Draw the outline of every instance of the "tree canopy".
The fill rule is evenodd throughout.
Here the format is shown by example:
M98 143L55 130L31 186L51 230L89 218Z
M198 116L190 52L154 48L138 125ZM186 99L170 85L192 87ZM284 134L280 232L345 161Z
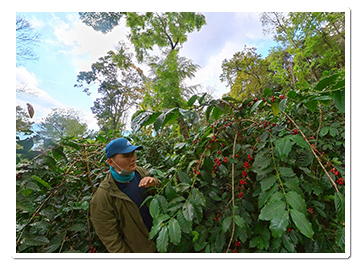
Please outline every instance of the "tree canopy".
M44 139L48 138L58 140L62 138L69 137L76 137L81 136L85 134L87 130L87 124L82 122L79 116L79 112L71 108L66 109L60 108L53 108L51 112L44 118L40 124L41 128L38 132Z

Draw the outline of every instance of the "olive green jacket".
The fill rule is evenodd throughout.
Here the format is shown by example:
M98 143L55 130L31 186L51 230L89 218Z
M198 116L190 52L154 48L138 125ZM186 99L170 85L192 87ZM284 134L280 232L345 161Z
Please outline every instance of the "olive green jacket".
M110 253L151 253L155 252L155 247L154 242L149 240L149 232L143 221L139 211L139 207L125 194L118 188L115 181L110 173L108 173L105 179L100 183L99 187L92 197L90 204L90 211L91 219L97 235ZM137 167L136 171L143 177L149 176L149 172L143 168Z

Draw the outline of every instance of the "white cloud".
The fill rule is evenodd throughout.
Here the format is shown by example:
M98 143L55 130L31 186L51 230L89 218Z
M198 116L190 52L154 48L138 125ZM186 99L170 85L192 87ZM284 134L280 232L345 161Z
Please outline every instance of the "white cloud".
M26 87L26 93L17 93L16 98L16 105L20 105L24 110L28 110L27 109L26 103L30 103L34 108L35 111L33 119L36 123L40 122L42 118L44 118L51 112L52 108L61 108L65 109L70 108L55 99L45 91L38 88L39 81L35 75L27 71L25 67L16 68L16 83ZM97 121L91 111L87 111L81 110L80 113L81 120L86 123L89 129L93 129L98 130L99 128L97 124Z
M68 46L72 46L72 52L75 57L76 65L79 70L89 70L92 63L96 62L98 58L105 56L108 51L113 50L120 40L126 40L126 29L125 24L123 21L108 34L103 34L100 32L94 31L91 27L86 25L80 21L78 16L73 15L69 15L67 23L56 17L53 18L56 26L54 32L59 41ZM85 59L84 56L88 56Z
M226 88L226 83L221 83L220 78L219 78L222 72L222 60L231 58L238 48L238 44L233 42L226 42L224 46L218 53L211 56L204 67L198 71L195 77L190 84L201 84L205 88L209 87L215 89L214 96L217 98L222 97L223 94L229 92L229 88Z
M48 93L38 88L39 81L35 75L29 72L24 67L16 68L16 80L17 84L25 85L26 91L30 94L24 93L17 93L16 100L16 105L20 105L24 109L26 110L26 103L32 104L35 110L34 121L38 122L50 112L52 108L65 108L65 105L51 97Z

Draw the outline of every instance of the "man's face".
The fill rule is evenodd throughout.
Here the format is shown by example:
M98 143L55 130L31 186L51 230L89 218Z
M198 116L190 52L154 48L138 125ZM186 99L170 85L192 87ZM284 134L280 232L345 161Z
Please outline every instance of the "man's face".
M109 159L107 160L108 164L113 167L117 170L119 170L118 166L123 169L131 172L136 170L137 164L136 166L137 158L136 154L133 150L133 152L125 154L116 154L113 158L113 163L111 159ZM114 163L114 162L117 164L116 166Z

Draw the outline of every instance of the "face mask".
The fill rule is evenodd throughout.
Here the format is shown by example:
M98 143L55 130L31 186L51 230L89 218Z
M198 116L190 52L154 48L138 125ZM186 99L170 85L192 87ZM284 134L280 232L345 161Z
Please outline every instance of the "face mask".
M117 166L117 168L121 170L122 171L119 171L114 168L114 169L119 175L124 176L128 176L133 174L135 172L133 171L128 171L124 169L123 169L116 164L113 159L111 159L113 163Z
M135 172L133 172L129 175L121 175L111 166L110 168L112 176L116 181L123 183L127 183L131 181L134 177L135 176Z

